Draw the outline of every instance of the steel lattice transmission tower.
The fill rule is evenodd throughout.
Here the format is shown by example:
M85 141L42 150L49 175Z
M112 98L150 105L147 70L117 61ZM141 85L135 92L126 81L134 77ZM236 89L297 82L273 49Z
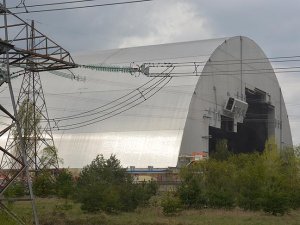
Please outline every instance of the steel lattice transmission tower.
M28 159L28 166L30 171L38 172L44 169L58 169L58 165L57 152L54 143L44 95L41 81L40 74L36 72L26 72L23 76L23 78L17 102L17 110L20 115L22 135L25 143L25 148ZM19 145L15 135L15 130L11 129L6 144L6 149L11 152L15 152Z
M0 15L3 19L2 24L0 21L0 86L8 89L11 103L10 106L5 106L0 103L0 138L8 134L9 138L5 147L0 145L0 176L0 209L6 212L20 224L26 224L4 205L3 192L15 181L26 181L29 192L29 196L20 200L27 200L31 202L33 211L33 217L36 225L39 225L34 199L34 195L32 189L31 171L38 171L50 164L52 168L56 168L58 165L56 157L43 158L41 149L53 149L54 143L49 123L47 110L41 82L39 72L73 68L77 66L74 62L69 52L64 49L42 33L35 29L34 24L29 24L13 13L6 8L6 1L3 0L3 4L0 4ZM11 79L23 75L23 82L17 102L15 100ZM10 118L14 123L5 122Z
M17 102L17 109L21 122L20 124L25 145L25 149L28 157L28 167L30 171L38 172L44 169L58 169L58 164L57 151L55 147L48 114L40 76L39 72L34 72L25 70ZM6 145L6 149L11 152L18 151L19 145L18 141L15 136L15 130L10 130ZM35 41L36 33L34 27L34 20L31 24L29 47L30 49L34 49L36 44ZM35 64L35 58L31 60L27 60L32 69L36 69L34 64L31 64L32 60Z

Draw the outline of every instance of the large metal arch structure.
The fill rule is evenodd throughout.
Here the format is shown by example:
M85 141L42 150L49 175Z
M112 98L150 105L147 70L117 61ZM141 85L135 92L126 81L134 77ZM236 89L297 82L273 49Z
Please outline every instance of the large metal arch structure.
M246 37L239 36L226 39L223 43L216 48L207 61L202 71L205 76L200 76L190 103L189 110L185 126L179 155L188 155L193 152L214 150L215 140L212 139L222 138L229 139L229 142L237 142L240 138L244 139L240 144L234 143L229 143L230 147L237 152L262 151L267 138L275 137L277 145L281 148L292 146L292 139L287 112L284 101L278 81L269 59L258 45L252 40ZM241 117L231 114L230 116L225 108L225 106L229 98L237 99L248 103L248 114ZM232 123L232 130L226 131L221 134L224 129L222 122L226 124L227 120ZM250 91L256 99L250 99L249 95ZM255 108L266 113L258 112L254 115ZM245 127L248 122L248 134ZM259 127L264 123L266 127ZM261 143L253 143L257 141Z
M248 37L236 37L147 46L83 53L74 57L79 64L110 65L128 66L133 62L138 65L145 63L170 63L176 67L173 72L187 74L175 78L162 90L142 104L113 118L78 129L64 132L59 130L54 135L61 157L65 159L65 166L78 168L87 164L98 154L110 155L115 153L124 166L145 167L149 165L157 167L177 166L178 156L190 155L194 152L209 151L209 141L213 145L214 135L224 139L224 134L219 133L211 128L220 129L223 115L231 121L232 127L230 132L232 136L240 129L241 124L249 119L248 123L263 122L261 132L266 136L258 143L259 149L267 137L274 136L279 146L283 147L292 145L292 139L286 110L278 82L269 60L257 44ZM59 104L71 109L61 112L49 112L49 117L59 117L71 115L73 110L91 109L98 105L102 105L121 96L138 87L150 78L142 75L136 78L116 73L100 73L96 71L88 71L77 68L72 71L76 74L84 74L87 78L86 82L70 85L68 92L72 96L60 99ZM243 116L224 111L224 107L231 96L235 101L248 102L250 93L263 104L262 113L252 112L260 117L249 117ZM187 68L174 65L183 62L191 62L192 67ZM49 105L55 106L57 99L48 98ZM150 76L153 69L161 74L164 68L150 68ZM246 134L241 137L245 139L250 132L248 127L244 128ZM249 109L256 108L256 105L249 105ZM197 66L193 66L194 62L200 62ZM64 93L63 88L56 93ZM89 89L91 93L80 91ZM62 87L65 85L61 80Z

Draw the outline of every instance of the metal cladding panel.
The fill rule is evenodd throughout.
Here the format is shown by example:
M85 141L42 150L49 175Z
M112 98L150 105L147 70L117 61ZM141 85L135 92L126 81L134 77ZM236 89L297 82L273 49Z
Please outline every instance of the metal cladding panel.
M87 164L98 154L103 154L107 157L111 154L116 154L124 166L146 167L150 165L157 167L176 166L184 126L190 102L198 77L184 77L174 79L158 93L143 103L119 115L89 126L67 131L55 132L54 135L60 156L64 159L64 166L75 167L81 167ZM98 107L125 95L151 79L142 75L135 77L129 74L101 72L83 69L73 69L74 73L86 77L86 82L77 82L51 76L52 80L57 80L56 85L49 79L50 75L45 73L43 78L50 118L67 116ZM133 62L139 64L146 62L160 62L207 61L211 54L225 39L209 40L129 48L96 52L79 55L74 57L76 63L81 64L113 65L128 66ZM82 120L78 118L77 122Z
M180 155L190 155L192 152L209 151L209 126L217 128L221 128L221 115L224 115L224 107L229 97L231 97L246 101L245 88L252 90L258 89L268 94L271 99L271 103L275 108L275 131L274 135L278 145L282 147L288 146L292 146L292 140L287 113L278 81L269 61L257 44L250 39L245 37L234 37L227 40L213 52L209 60L203 68L202 75L198 81L190 105L188 115L183 134L181 146ZM282 122L282 130L278 123Z
M100 51L78 55L74 59L77 64L86 64L130 66L132 62L140 65L146 62L207 62L197 69L205 76L198 77L188 76L174 78L158 93L141 104L119 115L75 130L55 131L54 136L59 155L64 159L64 166L73 168L82 167L90 162L98 154L103 154L106 158L111 154L116 154L124 166L146 167L150 165L157 167L176 166L179 153L185 154L208 149L208 126L220 127L217 113L213 114L214 110L218 111L223 108L228 96L234 96L241 95L245 88L251 88L256 87L268 90L272 95L272 99L277 102L280 95L278 83L274 74L262 79L258 76L244 76L242 88L240 74L229 76L219 76L220 71L229 70L240 70L240 65L230 63L217 66L210 62L221 60L240 59L240 37L230 38L226 38L169 44ZM42 73L41 75L50 118L65 117L96 108L127 94L152 79L141 75L136 77L129 74L101 72L78 68L73 70L74 74L87 77L85 82L72 81L49 73ZM243 38L244 58L265 56L257 45L249 39ZM291 136L285 107L283 103L282 114L284 119L282 136L285 143L291 143ZM81 123L85 118L78 118L73 122ZM280 133L277 128L274 136L279 137ZM18 81L14 81L14 87L18 86ZM272 67L268 62L264 67ZM215 73L215 76L206 76L209 74Z

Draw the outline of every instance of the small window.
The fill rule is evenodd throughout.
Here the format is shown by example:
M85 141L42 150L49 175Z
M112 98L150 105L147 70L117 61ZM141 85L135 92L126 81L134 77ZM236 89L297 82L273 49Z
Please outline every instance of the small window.
M226 110L232 111L234 103L234 98L230 97L229 98L226 105Z

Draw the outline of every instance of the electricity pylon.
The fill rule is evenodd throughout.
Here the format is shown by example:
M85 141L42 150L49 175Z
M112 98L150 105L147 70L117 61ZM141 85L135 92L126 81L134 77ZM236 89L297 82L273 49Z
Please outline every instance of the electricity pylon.
M22 82L17 102L17 108L19 119L21 120L20 124L23 138L25 143L25 148L28 159L27 161L29 170L36 173L44 169L58 169L58 163L57 152L55 148L54 142L47 110L46 103L43 91L42 84L39 72L25 71ZM6 149L11 152L20 151L19 144L15 136L15 130L11 130L6 143ZM32 20L30 34L31 42L28 46L32 49L34 49L35 43L35 34L34 23ZM35 69L33 64L31 69Z
M9 132L9 137L6 147L0 147L2 154L0 165L0 208L6 212L20 224L25 224L12 211L7 208L3 202L3 193L15 180L26 181L29 192L29 197L21 200L31 201L33 212L34 224L39 225L32 188L31 170L36 171L43 168L57 157L43 158L40 153L40 149L49 148L53 150L54 145L52 135L49 124L48 116L40 79L39 72L73 68L76 66L69 52L64 49L39 31L35 29L34 24L29 24L13 13L6 8L6 1L3 0L3 5L0 4L0 16L3 16L3 23L0 27L0 63L1 67L0 74L0 86L8 85L9 92L11 103L11 107L5 107L0 103L0 110L1 116L11 118L14 123L1 125L0 134L0 138ZM16 104L11 81L15 75L24 74L22 87ZM57 167L59 163L53 162L51 167ZM16 67L22 70L16 72Z
M40 74L35 72L26 72L23 76L23 78L19 94L16 104L17 104L17 110L21 123L20 123L22 134L25 144L25 148L28 159L28 167L31 172L37 173L42 170L47 169L58 169L58 164L57 151L55 147L48 114L40 76ZM15 134L15 130L11 129L6 144L6 149L15 154L21 149Z

